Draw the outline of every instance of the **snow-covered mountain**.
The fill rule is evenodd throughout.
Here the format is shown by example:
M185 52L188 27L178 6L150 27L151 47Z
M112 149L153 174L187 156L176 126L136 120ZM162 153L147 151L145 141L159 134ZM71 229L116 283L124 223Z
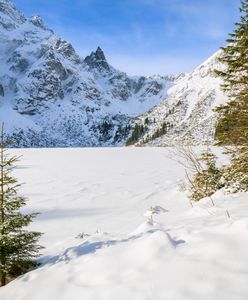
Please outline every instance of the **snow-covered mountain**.
M179 139L189 142L200 143L213 139L216 116L213 111L214 107L227 100L220 88L221 80L214 76L214 70L223 68L216 58L222 53L217 53L197 68L192 73L175 76L131 77L125 73L118 71L110 65L100 47L84 59L79 56L71 44L62 39L49 29L39 16L27 18L8 0L0 0L0 120L4 122L8 132L12 139L16 141L15 146L34 147L53 146L100 146L123 145L132 134L135 124L143 125L143 129L138 131L141 135L132 142L141 145L168 145Z
M84 59L80 57L70 43L66 42L49 29L39 16L27 18L8 0L0 0L0 120L4 122L9 134L16 142L15 146L95 146L123 144L129 133L134 118L150 109L166 97L166 92L173 82L173 77L156 76L152 77L130 77L125 73L118 71L108 64L103 51L99 48Z
M228 100L221 90L221 79L215 76L214 70L224 68L218 60L218 58L221 54L220 50L192 72L188 74L183 74L176 79L173 86L167 92L167 97L160 103L137 119L136 122L139 126L143 126L145 134L138 140L137 144L142 145L146 144L160 146L172 145L176 141L180 140L187 143L196 143L212 142L214 135L214 125L216 121L216 115L213 109L217 106L224 103Z

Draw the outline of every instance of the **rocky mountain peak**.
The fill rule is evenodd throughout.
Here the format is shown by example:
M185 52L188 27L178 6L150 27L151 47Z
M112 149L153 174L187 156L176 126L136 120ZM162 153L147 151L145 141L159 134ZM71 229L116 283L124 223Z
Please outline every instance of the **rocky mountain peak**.
M36 16L32 16L30 19L31 24L32 23L36 26L41 28L45 30L49 30L52 31L49 29L48 28L45 23L41 17L42 16L36 15Z
M97 60L99 60L106 61L106 60L103 50L98 46L96 51L95 54Z
M104 53L102 49L98 46L98 47L95 52L93 52L88 56L86 57L84 61L89 67L91 69L105 70L109 70L110 68L110 67L107 61Z

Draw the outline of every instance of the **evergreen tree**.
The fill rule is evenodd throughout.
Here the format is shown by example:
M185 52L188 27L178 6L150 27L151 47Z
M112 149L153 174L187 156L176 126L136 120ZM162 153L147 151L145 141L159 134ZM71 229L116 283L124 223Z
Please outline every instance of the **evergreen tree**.
M142 124L141 125L137 123L136 123L132 132L131 136L127 139L126 144L128 146L132 145L139 141L140 138L144 135L147 130L147 127Z
M11 144L6 139L4 134L3 125L2 127L0 141L0 285L4 286L11 277L22 274L31 267L36 265L32 259L38 256L38 253L42 246L36 245L41 233L37 232L30 232L24 228L30 224L36 215L35 213L31 214L23 214L19 211L26 203L26 199L17 195L17 191L20 186L15 178L11 174L14 167L19 158L15 156L9 156L7 147Z
M222 87L230 99L226 105L219 106L216 110L218 113L218 119L216 127L216 137L218 140L218 145L225 145L230 146L228 152L231 156L230 164L226 169L226 178L229 185L235 186L236 191L248 191L248 127L248 0L241 1L241 17L240 22L236 23L236 28L227 40L228 44L227 46L222 48L223 54L218 60L224 64L224 71L219 70L215 72L225 81Z
M190 180L191 192L191 200L197 201L205 197L209 197L222 187L221 179L222 175L221 170L216 167L216 156L208 150L202 153L199 160L197 171L194 176L192 180Z

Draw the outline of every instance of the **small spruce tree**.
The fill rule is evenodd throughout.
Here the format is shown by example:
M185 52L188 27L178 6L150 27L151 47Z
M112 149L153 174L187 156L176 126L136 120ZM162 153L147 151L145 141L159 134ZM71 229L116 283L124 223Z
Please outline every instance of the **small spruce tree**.
M240 22L236 23L236 28L227 40L228 44L227 46L222 48L222 54L219 59L225 66L224 71L216 70L216 72L224 81L222 88L229 97L229 101L224 105L219 106L216 110L218 114L218 120L216 126L216 137L218 141L218 145L224 145L231 157L230 164L224 169L225 171L224 177L226 178L227 186L233 191L248 191L248 0L241 1L241 15Z
M210 197L218 190L222 187L221 181L222 175L221 171L216 165L216 156L208 150L205 152L203 152L199 158L199 167L193 177L190 181L190 187L191 193L190 198L194 201L198 201L205 197Z
M26 228L37 214L24 214L19 211L26 203L26 198L17 195L17 192L20 185L11 173L16 163L19 159L18 157L9 155L7 147L11 144L6 140L2 124L0 140L0 286L4 285L11 279L23 273L36 265L35 261L33 259L38 256L39 251L42 247L37 244L38 240L42 233L27 231Z

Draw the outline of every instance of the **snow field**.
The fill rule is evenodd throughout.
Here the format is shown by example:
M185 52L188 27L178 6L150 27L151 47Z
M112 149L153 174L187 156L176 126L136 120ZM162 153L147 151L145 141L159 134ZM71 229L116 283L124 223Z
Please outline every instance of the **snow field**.
M23 157L15 173L21 182L27 182L20 191L31 200L25 210L29 212L34 210L41 212L30 228L44 233L40 243L45 246L41 260L44 265L38 269L26 274L0 289L0 300L39 300L68 299L105 300L117 299L124 300L161 300L180 299L207 300L211 299L244 300L248 299L248 199L247 194L226 195L221 191L214 195L215 208L209 199L205 199L191 207L184 192L180 191L178 185L184 177L184 170L179 164L168 158L170 152L165 148L86 148L84 149L28 149L10 150L14 153ZM149 208L159 206L167 210L153 215L154 222L149 220ZM227 218L226 209L230 214L231 218Z

